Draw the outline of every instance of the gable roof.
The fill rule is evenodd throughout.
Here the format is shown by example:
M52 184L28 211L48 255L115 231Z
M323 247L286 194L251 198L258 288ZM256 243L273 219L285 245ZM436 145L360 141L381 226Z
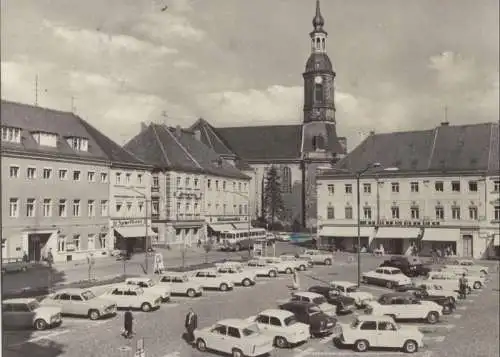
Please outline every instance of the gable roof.
M75 159L100 160L122 165L138 165L142 167L148 166L144 162L123 148L80 117L72 113L2 100L1 105L1 123L3 127L15 127L21 129L21 143L2 142L2 152L10 151L20 153L50 155L68 159ZM56 147L42 146L37 143L32 134L36 132L50 133L58 135ZM79 137L88 139L88 151L77 151L72 149L65 139L69 137Z
M142 131L127 143L124 147L135 154L135 155L159 169L189 172L205 173L217 176L244 179L250 178L226 161L222 159L220 155L200 141L196 139L193 132L177 128L173 128L158 124L150 124L146 129Z
M482 124L458 125L457 126L443 125L430 130L400 132L373 134L368 137L347 156L337 163L336 168L353 172L361 170L373 163L378 162L384 167L397 167L399 171L408 172L475 172L479 171L488 172L499 172L499 125L495 123L484 123Z

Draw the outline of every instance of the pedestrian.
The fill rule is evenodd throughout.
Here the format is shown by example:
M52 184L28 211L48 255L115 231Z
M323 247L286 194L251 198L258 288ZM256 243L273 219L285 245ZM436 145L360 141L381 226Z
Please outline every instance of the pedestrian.
M292 274L293 281L292 282L292 289L295 290L299 290L300 288L300 283L298 274L297 270L294 270Z
M194 330L197 328L198 318L196 314L192 308L190 308L189 311L186 316L185 320L186 336L187 340L189 343L193 343L194 339Z
M466 297L467 281L465 273L463 273L459 280L459 289L460 297L463 299L467 298Z
M23 258L23 262L27 263L29 262L29 258L27 253L25 252L27 251L24 251Z
M50 248L48 253L47 255L47 259L46 259L49 266L49 267L53 267L52 266L54 260L52 252L52 248Z
M133 334L133 324L134 318L131 311L132 310L131 306L129 306L124 315L124 329L123 336L128 339L132 338Z
M198 239L197 243L197 247L200 248L202 244L201 239Z

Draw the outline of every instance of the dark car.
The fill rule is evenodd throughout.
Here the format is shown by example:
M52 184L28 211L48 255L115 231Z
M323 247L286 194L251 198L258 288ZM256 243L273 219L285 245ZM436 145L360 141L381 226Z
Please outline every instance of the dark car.
M427 301L431 301L435 302L443 307L443 314L449 314L456 309L456 302L454 298L449 296L444 295L430 295L424 287L408 287L403 291L399 290L403 294L408 294L413 296L420 300Z
M312 303L300 301L296 301L292 302L289 302L279 305L280 309L292 312L296 317L298 321L310 325L310 332L313 337L327 335L333 333L337 320L334 318L323 313L318 306Z
M379 267L391 267L398 268L406 275L410 277L422 276L426 276L432 269L424 264L419 257L413 256L392 256L389 260L385 260Z
M354 298L341 295L340 291L338 289L328 286L315 285L309 288L308 291L320 294L325 297L328 303L336 306L336 314L344 313L348 313L353 311L356 309L355 300Z

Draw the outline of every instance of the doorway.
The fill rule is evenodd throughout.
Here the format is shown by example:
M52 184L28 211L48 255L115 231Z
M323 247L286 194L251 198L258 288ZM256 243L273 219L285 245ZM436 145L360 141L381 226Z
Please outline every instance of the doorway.
M473 255L473 240L472 235L464 235L462 236L463 242L463 249L462 256L465 257L472 257Z
M28 257L29 261L39 262L43 259L42 253L52 233L32 233L28 235Z

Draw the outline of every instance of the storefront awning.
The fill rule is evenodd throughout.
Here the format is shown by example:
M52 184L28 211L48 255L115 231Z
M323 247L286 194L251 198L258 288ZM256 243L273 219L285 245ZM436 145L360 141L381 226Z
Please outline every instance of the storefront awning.
M323 227L319 232L319 236L330 237L358 237L358 232L357 227L351 227ZM368 237L372 235L374 228L370 227L361 227L360 232L360 237Z
M249 226L248 223L234 223L230 225L234 226L234 229L239 230L248 230ZM250 228L252 228L251 225Z
M380 227L377 232L374 238L377 239L417 239L420 233L420 228L406 227Z
M234 227L230 224L209 224L210 228L214 231L216 232L233 231L234 229Z
M440 228L425 228L423 237L422 241L446 242L457 242L460 238L460 229Z
M115 230L121 237L126 238L142 238L146 237L146 227L144 226L131 226L127 227L123 227L115 228ZM157 235L157 233L153 231L150 227L148 227L147 232L148 237L158 236Z

